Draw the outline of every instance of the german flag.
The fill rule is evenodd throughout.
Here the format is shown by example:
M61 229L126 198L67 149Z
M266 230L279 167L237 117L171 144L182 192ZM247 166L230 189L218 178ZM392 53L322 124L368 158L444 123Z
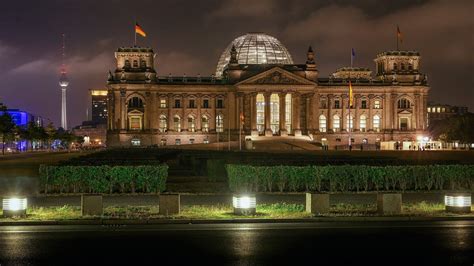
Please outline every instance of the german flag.
M146 37L146 33L144 31L138 23L136 23L135 28L135 33L141 35L142 37Z
M352 108L353 106L353 92L351 82L349 79L349 108Z

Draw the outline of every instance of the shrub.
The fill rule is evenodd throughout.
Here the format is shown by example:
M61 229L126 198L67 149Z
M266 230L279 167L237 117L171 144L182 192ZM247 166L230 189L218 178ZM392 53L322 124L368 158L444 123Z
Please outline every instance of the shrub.
M112 167L104 165L100 166L52 166L40 165L40 185L43 193L111 193L118 192L122 193L131 192L133 193L138 191L146 193L149 192L160 192L165 190L168 171L168 165L126 166L116 166Z
M455 189L474 189L474 165L438 165L416 166L382 166L348 165L308 166L266 166L234 165L226 165L230 190L238 192L256 192L260 190L271 191L275 184L279 191L339 191L343 192L352 191L410 190Z

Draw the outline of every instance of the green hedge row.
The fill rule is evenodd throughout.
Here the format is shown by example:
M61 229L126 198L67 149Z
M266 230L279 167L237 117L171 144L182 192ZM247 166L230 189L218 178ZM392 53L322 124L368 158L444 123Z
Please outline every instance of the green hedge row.
M152 192L161 192L165 190L168 173L168 165L146 166L53 166L41 165L39 170L40 174L40 185L42 193L113 193L117 192L122 193L132 192L130 193L141 192L145 193Z
M390 191L421 190L467 189L474 190L474 165L434 165L412 166L377 166L355 165L321 166L264 166L234 165L230 164L226 166L230 190L235 192L284 191L329 191L333 192L340 191L344 192L353 191Z

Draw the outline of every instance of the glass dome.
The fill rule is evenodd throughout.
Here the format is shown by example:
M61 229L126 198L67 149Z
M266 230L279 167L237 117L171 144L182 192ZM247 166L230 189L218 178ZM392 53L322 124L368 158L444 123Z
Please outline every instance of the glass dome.
M284 45L280 41L273 37L263 33L248 33L235 39L227 46L227 47L222 54L218 62L216 70L216 77L221 77L224 69L228 64L230 60L230 52L234 44L237 52L238 64L294 64L290 54Z

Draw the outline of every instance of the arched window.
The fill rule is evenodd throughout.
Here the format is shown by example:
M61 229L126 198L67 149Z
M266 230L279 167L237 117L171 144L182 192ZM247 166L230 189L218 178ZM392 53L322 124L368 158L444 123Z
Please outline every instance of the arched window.
M164 115L160 115L159 126L160 133L161 132L166 132L167 128L167 117Z
M188 115L188 131L193 132L195 132L195 120L194 116L190 115L189 117Z
M380 116L378 115L374 115L373 118L373 128L375 131L379 131L380 129Z
M173 125L174 131L179 132L181 131L181 118L177 115L175 115L173 119Z
M340 117L338 115L334 115L333 118L333 130L336 132L340 131Z
M256 108L257 114L256 112L257 117L256 118L257 130L261 133L263 133L265 129L264 127L265 115L265 110L264 112L265 106L265 102L263 94L259 93L261 94L257 94L256 99Z
M360 117L359 128L360 126L360 131L365 132L366 130L367 119L365 115L361 115Z
M133 60L133 68L138 68L138 61L137 60Z
M201 121L201 128L202 132L208 132L209 130L209 118L206 116L202 116Z
M141 98L137 97L132 97L128 102L128 108L143 108L144 106L143 107L143 102Z
M407 99L403 98L399 100L398 101L398 108L401 109L407 109L411 108L410 103L411 102Z
M292 129L292 95L290 94L286 94L285 99L285 124L288 134L290 134Z
M219 132L223 132L224 130L224 123L223 116L222 114L218 114L216 117L216 131Z
M413 64L409 63L408 66L408 70L413 70Z
M131 65L129 60L125 60L124 67L125 68L130 68L131 66Z
M146 68L146 61L145 60L141 60L140 63L140 68Z
M270 123L271 129L274 134L278 133L279 129L279 114L280 116L279 107L279 98L278 94L274 93L272 93L270 99Z
M319 118L319 131L322 132L326 132L327 130L327 121L325 116L324 115L320 115Z
M397 63L393 63L393 70L398 70L398 68Z
M405 70L405 64L403 63L400 64L401 70Z
M350 117L348 114L346 117L346 127L347 131L352 131L354 127L353 115L351 113Z

